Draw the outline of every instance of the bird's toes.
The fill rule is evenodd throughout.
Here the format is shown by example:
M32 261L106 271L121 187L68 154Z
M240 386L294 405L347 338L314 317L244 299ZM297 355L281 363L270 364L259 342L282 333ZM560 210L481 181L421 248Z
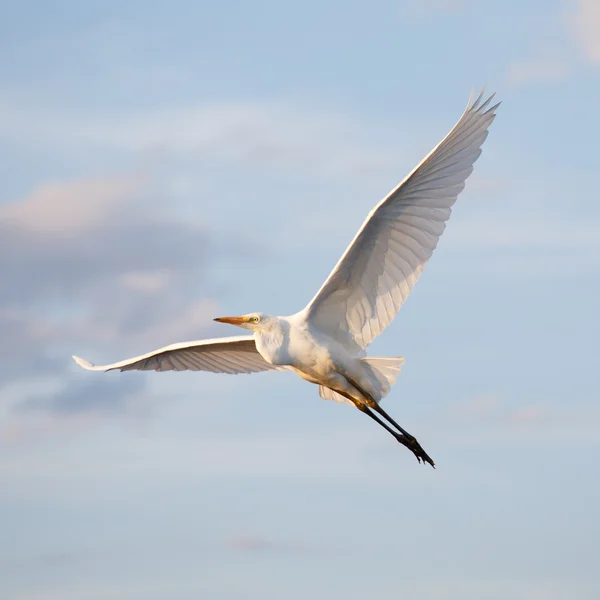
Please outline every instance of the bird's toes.
M424 450L417 441L416 439L411 440L412 450L416 457L418 461L424 464L428 464L435 468L435 463Z
M427 463L428 464L433 468L435 469L435 464L433 460L425 453L424 453L425 455L423 459L423 464Z

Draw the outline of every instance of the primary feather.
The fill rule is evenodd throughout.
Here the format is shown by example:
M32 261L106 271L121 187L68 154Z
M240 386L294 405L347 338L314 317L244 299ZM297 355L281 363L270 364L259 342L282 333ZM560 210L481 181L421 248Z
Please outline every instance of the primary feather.
M432 254L445 227L453 206L481 152L481 147L488 134L487 130L494 118L497 104L488 109L493 95L481 104L482 93L474 102L470 101L463 115L450 132L414 170L387 196L372 210L352 242L319 291L306 308L308 320L340 342L357 350L366 348L393 320L415 284Z
M123 371L134 370L179 371L189 370L196 371L207 371L216 373L243 374L282 369L268 363L257 350L254 335L248 335L178 343L167 346L146 354L108 365L97 366L76 356L72 356L77 363L87 370L102 371L118 370Z

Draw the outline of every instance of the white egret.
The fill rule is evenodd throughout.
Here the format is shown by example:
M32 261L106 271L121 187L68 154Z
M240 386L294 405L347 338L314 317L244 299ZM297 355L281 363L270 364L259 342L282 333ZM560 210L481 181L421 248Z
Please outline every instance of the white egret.
M72 357L81 366L90 370L137 370L174 371L189 370L236 374L275 370L291 370L307 381L317 384L321 398L350 403L376 421L414 453L418 461L435 466L433 461L413 436L397 424L379 405L396 379L404 362L403 357L367 357L365 349L391 322L408 296L432 254L444 229L454 204L478 157L499 103L489 108L493 95L482 102L483 91L473 103L471 97L464 113L450 132L401 183L372 210L352 242L321 288L307 306L295 315L280 317L257 313L214 319L250 330L250 335L197 341L174 344L137 357L103 366L96 366L78 357Z

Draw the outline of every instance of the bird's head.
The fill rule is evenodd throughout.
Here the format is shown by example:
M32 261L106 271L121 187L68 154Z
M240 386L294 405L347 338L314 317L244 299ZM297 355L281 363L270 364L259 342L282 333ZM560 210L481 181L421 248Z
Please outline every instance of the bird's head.
M254 331L259 331L265 328L270 323L272 318L267 315L260 313L250 313L248 314L239 316L215 318L214 321L231 324L240 327Z

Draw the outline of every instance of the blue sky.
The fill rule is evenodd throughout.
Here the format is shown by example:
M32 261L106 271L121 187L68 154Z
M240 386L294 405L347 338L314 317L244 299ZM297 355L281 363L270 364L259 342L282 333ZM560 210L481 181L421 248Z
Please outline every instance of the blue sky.
M7 4L0 25L0 444L0 595L10 600L273 599L396 597L535 600L592 599L600 594L597 566L600 418L597 378L600 217L597 196L600 78L600 9L594 0L480 2L464 0L281 3L125 2L85 3L70 1ZM439 467L428 470L356 410L319 400L316 388L288 374L228 377L202 373L90 374L70 363L72 352L98 362L110 362L178 341L237 333L212 317L254 311L289 315L312 297L374 204L414 167L460 116L472 89L487 84L504 103L432 261L393 325L371 347L375 355L405 355L407 363L384 407L418 437Z

